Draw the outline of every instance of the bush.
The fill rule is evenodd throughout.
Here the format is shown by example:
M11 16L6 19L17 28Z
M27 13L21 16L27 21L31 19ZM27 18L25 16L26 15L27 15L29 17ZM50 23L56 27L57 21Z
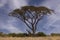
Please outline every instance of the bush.
M45 36L47 35L42 32L39 32L34 35L33 34L21 33L17 33L19 34L13 33L5 34L1 32L0 31L0 36L3 37L36 37Z
M42 32L39 32L35 35L38 36L46 36L46 34Z
M60 36L60 33L51 33L51 36Z
M9 37L15 37L17 35L14 33L10 33L6 35Z
M2 32L0 32L0 36L3 37L6 35Z
M24 33L19 33L15 36L20 37L24 37L28 36L28 34Z
M29 35L25 33L17 33L19 34L14 33L10 33L8 34L7 35L7 36L12 37L24 37Z

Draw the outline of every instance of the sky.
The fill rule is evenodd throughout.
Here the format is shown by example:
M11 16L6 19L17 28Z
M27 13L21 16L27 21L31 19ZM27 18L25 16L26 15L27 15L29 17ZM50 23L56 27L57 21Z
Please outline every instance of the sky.
M0 32L9 33L21 33L19 32L23 33L21 32L26 32L26 29L28 29L26 25L21 21L18 19L14 17L8 16L9 13L15 9L20 8L23 6L33 5L34 6L45 6L49 8L54 10L55 14L45 16L43 19L44 20L41 20L38 24L38 29L37 27L38 31L37 29L38 32L43 32L47 34L54 33L60 33L60 0L0 0Z

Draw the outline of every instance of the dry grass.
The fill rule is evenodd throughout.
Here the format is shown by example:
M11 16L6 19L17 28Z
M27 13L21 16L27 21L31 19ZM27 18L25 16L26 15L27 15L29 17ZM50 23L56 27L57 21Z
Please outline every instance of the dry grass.
M60 40L60 37L58 36L56 37L0 37L0 40Z

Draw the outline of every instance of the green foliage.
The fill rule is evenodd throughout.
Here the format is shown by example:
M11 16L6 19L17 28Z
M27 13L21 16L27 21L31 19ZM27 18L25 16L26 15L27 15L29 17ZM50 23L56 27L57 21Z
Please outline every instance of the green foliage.
M1 32L0 33L0 37L5 37L7 35L5 33Z
M6 35L10 37L15 37L17 35L14 33L10 33Z
M15 35L18 37L25 37L29 35L26 33L19 33Z
M29 36L25 33L16 33L18 34L14 33L11 33L7 34L7 36L12 37L22 37Z
M3 36L3 32L0 32L0 36Z
M51 33L51 36L60 36L60 33Z
M0 33L0 37L36 37L45 36L47 35L42 32L39 32L34 35L33 34L21 33L11 33L5 34L1 32Z
M46 36L46 34L42 32L39 32L35 35L40 36Z

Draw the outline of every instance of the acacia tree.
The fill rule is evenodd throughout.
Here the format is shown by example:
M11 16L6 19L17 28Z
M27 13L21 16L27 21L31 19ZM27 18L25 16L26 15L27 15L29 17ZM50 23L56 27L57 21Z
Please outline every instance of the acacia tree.
M51 14L53 10L50 9L46 7L42 6L38 7L32 6L23 6L25 7L21 7L21 9L16 9L9 13L10 16L16 17L26 24L27 26L30 30L27 29L27 31L30 35L31 34L35 35L37 29L37 25L40 20L45 16L43 15Z

